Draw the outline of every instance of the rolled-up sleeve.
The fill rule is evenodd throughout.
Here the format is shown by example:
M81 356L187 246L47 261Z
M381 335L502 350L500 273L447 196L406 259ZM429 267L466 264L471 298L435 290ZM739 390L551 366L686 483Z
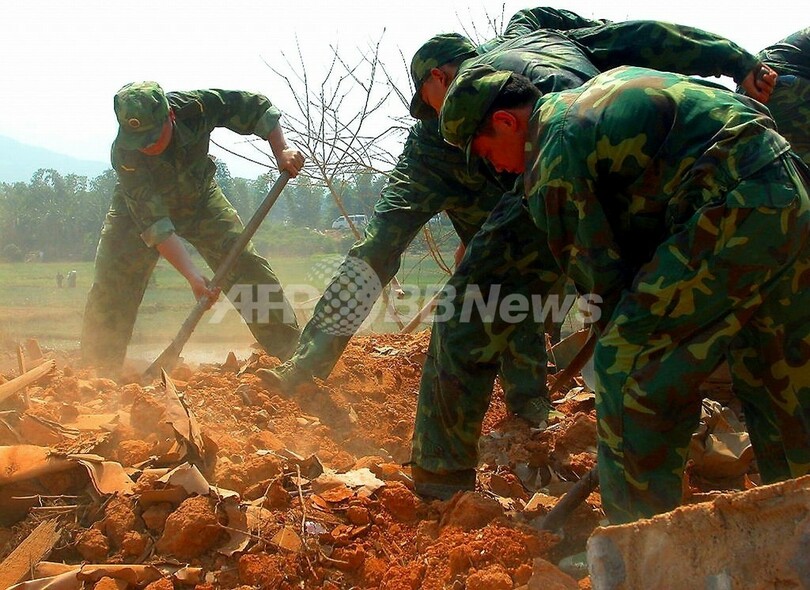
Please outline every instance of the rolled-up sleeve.
M148 247L154 247L175 233L175 227L171 220L167 217L162 217L139 234Z
M176 230L170 218L168 206L163 196L144 175L135 170L128 169L124 166L120 166L116 169L118 173L118 182L115 190L120 192L131 216L140 231L140 235L148 247L153 247L170 236Z

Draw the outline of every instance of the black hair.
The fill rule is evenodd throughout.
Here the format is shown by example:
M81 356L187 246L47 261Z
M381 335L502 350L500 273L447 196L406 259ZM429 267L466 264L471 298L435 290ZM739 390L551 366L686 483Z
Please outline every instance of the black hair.
M490 135L494 133L492 125L492 115L499 110L505 110L522 107L535 102L544 94L526 77L516 73L512 73L506 83L485 114L478 132L485 135Z

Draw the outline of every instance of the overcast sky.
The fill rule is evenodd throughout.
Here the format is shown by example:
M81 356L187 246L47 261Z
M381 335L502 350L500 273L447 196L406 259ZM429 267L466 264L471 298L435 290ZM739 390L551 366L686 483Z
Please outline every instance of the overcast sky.
M474 24L481 31L487 31L486 16L508 19L517 10L534 5L523 2L499 2L423 0L375 1L303 0L283 2L235 0L215 3L181 0L154 2L28 0L24 3L4 2L0 11L2 26L0 37L0 83L3 89L0 113L0 135L84 159L107 161L111 142L117 130L111 97L125 82L155 79L167 90L215 87L261 91L285 110L280 99L286 92L266 65L284 66L280 52L294 52L297 37L307 62L307 72L316 73L331 56L330 43L346 54L380 40L383 30L382 55L393 71L404 73L399 51L408 59L428 37L440 32L459 31ZM721 0L613 0L606 2L571 0L561 4L546 4L592 18L665 20L699 27L724 35L753 52L810 24L810 2L791 0L771 3ZM253 177L263 170L258 166L244 165L225 158L235 175ZM227 132L215 137L224 144L239 150L242 138Z

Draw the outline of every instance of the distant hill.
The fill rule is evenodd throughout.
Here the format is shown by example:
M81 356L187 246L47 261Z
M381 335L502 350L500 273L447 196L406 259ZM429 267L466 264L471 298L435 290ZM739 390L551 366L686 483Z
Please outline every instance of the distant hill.
M40 169L53 169L63 175L74 174L92 178L98 176L110 167L109 163L79 159L38 147L25 144L4 136L0 136L0 182L29 182L34 172Z

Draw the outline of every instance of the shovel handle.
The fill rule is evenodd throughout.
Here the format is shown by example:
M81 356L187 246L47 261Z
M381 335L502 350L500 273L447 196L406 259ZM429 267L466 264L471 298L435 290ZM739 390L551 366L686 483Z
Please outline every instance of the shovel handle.
M581 504L599 484L599 479L597 467L595 466L578 481L574 485L569 491L565 493L557 503L542 520L538 528L542 530L555 531L559 530L577 506Z
M221 287L225 279L280 195L290 178L289 172L282 171L264 199L245 226L243 230L219 265L209 286L211 290ZM171 370L179 359L180 353L207 309L211 302L207 296L202 296L186 319L172 342L150 366L145 372L146 377L155 377L162 369Z

